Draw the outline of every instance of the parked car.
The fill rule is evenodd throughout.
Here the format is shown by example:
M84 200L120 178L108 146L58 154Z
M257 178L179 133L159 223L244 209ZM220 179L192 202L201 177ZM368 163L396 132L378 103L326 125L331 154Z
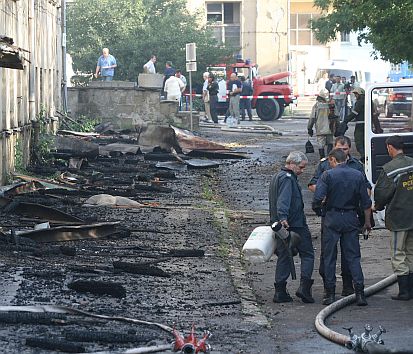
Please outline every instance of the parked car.
M387 118L391 118L394 115L399 115L403 114L409 116L411 115L412 109L412 91L411 87L395 87L393 88L389 88L386 96L385 103L384 111Z

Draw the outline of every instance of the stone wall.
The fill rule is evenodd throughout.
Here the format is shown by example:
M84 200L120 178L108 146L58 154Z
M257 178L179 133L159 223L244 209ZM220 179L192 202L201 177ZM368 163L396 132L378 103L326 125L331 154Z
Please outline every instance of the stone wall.
M177 109L177 103L173 101L160 101L160 89L148 89L137 87L134 82L113 81L111 82L92 82L90 86L77 88L68 88L68 108L73 118L82 115L99 118L104 122L112 122L115 128L124 129L130 129L139 126L147 126L152 125L161 126L176 125L185 129L191 129L190 120L181 118L182 114L178 114ZM199 129L199 115L194 114L193 125L194 130Z

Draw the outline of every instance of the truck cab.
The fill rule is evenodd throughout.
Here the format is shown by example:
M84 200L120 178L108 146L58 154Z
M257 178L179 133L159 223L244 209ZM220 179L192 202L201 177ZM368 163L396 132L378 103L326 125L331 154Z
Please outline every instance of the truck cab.
M252 81L253 91L253 96L251 100L251 107L256 110L257 114L261 120L268 121L278 119L281 117L285 109L293 100L292 87L288 84L288 79L291 73L287 72L282 72L261 77L257 73L255 64L248 61L241 60L236 63L230 64L220 64L208 67L207 70L215 75L220 89L218 95L218 109L219 113L224 114L229 106L226 89L226 85L230 77L231 73L235 72L239 76L243 76Z

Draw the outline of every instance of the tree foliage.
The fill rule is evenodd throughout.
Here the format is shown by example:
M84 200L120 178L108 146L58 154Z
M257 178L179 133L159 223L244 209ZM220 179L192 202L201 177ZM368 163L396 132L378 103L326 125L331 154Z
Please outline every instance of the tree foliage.
M172 61L175 67L185 71L185 44L195 42L197 46L197 61L199 74L209 64L221 62L232 56L234 48L227 48L218 44L213 37L211 31L200 21L200 14L194 15L188 12L185 0L76 0L68 9L67 31L68 51L73 57L75 69L94 72L97 60L103 47L108 47L117 60L116 78L134 81L144 65L153 53L158 56L157 71L162 73L167 60Z
M360 45L363 42L372 44L374 49L375 56L396 63L406 60L413 62L413 0L314 0L315 5L321 9L323 15L318 19L312 21L311 25L315 32L318 40L323 43L336 39L337 32L349 32L354 31L358 32L358 40Z

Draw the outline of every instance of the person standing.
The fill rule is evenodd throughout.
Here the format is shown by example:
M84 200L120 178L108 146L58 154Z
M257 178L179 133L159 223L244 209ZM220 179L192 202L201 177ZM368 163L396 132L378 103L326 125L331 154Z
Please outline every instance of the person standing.
M209 81L209 77L210 73L208 72L204 72L203 75L204 82L203 85L202 93L202 97L204 104L206 117L208 120L213 118L211 116L210 105L210 98L208 88Z
M245 120L245 110L246 110L250 121L252 121L251 98L240 98L240 107L242 120ZM253 90L251 84L251 83L248 79L247 81L243 75L241 78L241 96L250 96L253 94Z
M156 62L156 57L155 55L151 55L151 57L149 61L143 66L144 72L144 73L155 74L156 72L155 64Z
M177 69L175 75L177 78L181 80L184 85L184 89L181 92L183 93L185 90L187 85L187 81L184 75L182 75L182 71L179 69ZM179 102L179 108L181 111L185 98L185 96L181 96L181 98Z
M211 73L209 73L208 78L208 84L207 88L209 95L210 110L211 118L212 119L214 123L218 123L217 106L218 99L217 97L219 90L219 86L215 79L214 75Z
M357 213L359 206L363 209L365 221L363 227L363 231L370 231L371 201L367 191L363 174L347 165L347 156L341 149L333 149L328 157L332 169L325 171L317 183L312 206L318 216L324 216L323 229L323 240L324 280L325 295L322 304L329 305L335 301L337 244L339 240L352 277L356 296L356 302L358 306L366 306L367 302L364 293L364 278L361 266L361 257L359 239L360 224Z
M319 145L319 151L320 159L322 159L326 156L325 153L325 146L327 149L327 154L332 150L333 144L333 133L335 129L335 119L329 119L329 114L330 110L329 105L329 93L326 89L322 89L316 98L316 102L312 108L307 127L308 135L312 137L313 135L313 127L315 126L317 138L317 141Z
M302 299L303 303L314 303L311 290L314 281L312 278L314 263L314 251L311 236L304 212L304 206L301 188L298 182L298 176L302 174L308 163L308 160L305 154L299 151L292 151L286 159L285 165L280 172L273 176L269 188L269 208L271 224L278 222L286 229L299 235L301 240L297 247L301 260L301 269L300 286L296 292L296 296ZM277 303L290 302L293 300L286 290L287 282L291 272L289 255L284 243L278 241L276 252L278 257L275 272L275 293L273 301Z
M357 88L360 88L360 86L359 82L356 81L356 78L353 74L350 78L349 86L349 90L351 93L350 95L351 107L354 108L356 100L356 97L352 91Z
M172 63L171 61L167 61L165 65L164 75L163 80L162 95L166 94L165 93L165 88L164 90L166 80L167 80L172 76L174 76L176 72L174 68L172 67Z
M180 102L181 97L182 93L185 89L185 86L183 82L177 77L173 75L166 80L164 90L166 94L166 98L169 100L174 100Z
M335 138L334 145L334 149L340 149L347 155L346 162L347 166L356 170L362 173L368 194L370 195L372 187L365 174L363 165L360 161L350 155L351 139L346 136L340 136ZM340 241L341 257L342 296L347 296L353 294L354 292L351 273L343 251L342 243ZM331 169L328 159L324 158L320 162L317 167L315 173L308 184L308 189L314 193L316 189L317 182L324 172ZM325 270L323 256L324 252L323 243L323 230L324 218L322 215L321 222L321 246L320 257L319 274L324 280ZM337 258L337 247L334 252Z
M115 57L109 54L109 49L107 48L103 48L102 53L98 60L95 75L96 78L101 77L102 81L112 81L113 79L114 74L114 70L117 66L116 60Z
M413 158L405 155L403 151L404 145L402 138L396 135L387 138L386 143L387 150L392 160L384 165L376 184L374 191L374 210L383 210L386 206L385 221L386 228L392 232L391 237L391 249L392 251L391 260L393 271L397 278L399 289L399 294L391 298L395 300L408 300L413 298L413 220L412 216L413 204Z
M335 115L339 116L340 121L344 120L344 108L345 94L346 96L344 85L341 81L341 78L342 77L338 76L335 78L335 82L332 86L330 92L332 95L334 101L335 107Z
M354 137L356 148L360 155L360 160L364 162L365 152L364 129L365 121L364 108L365 106L364 101L365 97L365 93L364 89L358 87L352 90L352 92L356 98L356 102L349 115L345 117L343 122L342 122L337 130L337 134L343 134L347 128L347 124L354 119L356 124L354 132Z
M232 73L230 77L230 81L228 82L227 89L229 92L230 101L229 102L229 107L230 115L235 118L236 118L239 125L240 113L240 98L241 86L241 82L237 77L236 73Z
M325 87L330 93L331 91L332 85L335 83L334 74L330 74L328 79L325 83Z

